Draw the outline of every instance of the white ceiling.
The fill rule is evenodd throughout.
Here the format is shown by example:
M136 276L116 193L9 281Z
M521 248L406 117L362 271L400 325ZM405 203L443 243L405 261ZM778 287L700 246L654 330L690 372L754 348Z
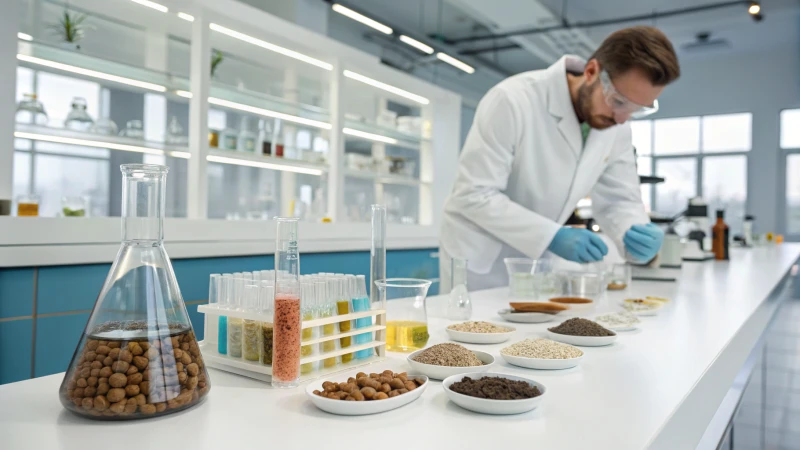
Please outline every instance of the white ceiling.
M638 23L657 26L662 29L679 49L681 58L710 57L715 53L756 51L771 47L800 44L800 2L796 0L762 0L764 20L756 24L746 12L746 4L708 11ZM348 0L348 4L389 24L420 37L440 35L449 39L475 35L484 35L523 28L543 26L543 19L535 10L543 6L550 10L556 17L560 16L564 0L495 0L491 2L495 11L481 11L473 5L480 5L479 0ZM547 66L564 46L556 43L565 40L597 45L614 30L637 23L629 23L534 36L519 40L526 48L484 53L478 57L492 63L510 74ZM568 0L566 16L570 22L577 22L610 19L678 9L721 2L714 0ZM730 48L707 53L687 53L680 50L681 45L694 41L698 32L711 32L712 39L721 38L730 42ZM505 38L457 45L459 49L479 48L513 43ZM481 61L472 60L479 66ZM574 48L587 48L583 45Z

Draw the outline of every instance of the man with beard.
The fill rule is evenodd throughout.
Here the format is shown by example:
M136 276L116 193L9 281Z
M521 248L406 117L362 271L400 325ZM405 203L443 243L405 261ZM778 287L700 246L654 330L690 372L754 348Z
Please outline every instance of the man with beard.
M654 27L638 26L617 31L610 35L587 61L575 56L566 55L547 69L522 73L505 80L492 88L479 104L461 155L457 179L445 205L440 241L441 292L449 292L451 257L468 259L468 285L473 289L496 287L508 283L503 258L525 256L536 259L548 251L562 258L580 263L601 261L609 250L601 238L589 230L564 226L580 199L591 195L593 217L629 262L646 263L655 258L663 240L663 232L650 222L641 199L630 126L625 122L657 111L657 99L666 85L677 79L681 73L673 46L664 34Z

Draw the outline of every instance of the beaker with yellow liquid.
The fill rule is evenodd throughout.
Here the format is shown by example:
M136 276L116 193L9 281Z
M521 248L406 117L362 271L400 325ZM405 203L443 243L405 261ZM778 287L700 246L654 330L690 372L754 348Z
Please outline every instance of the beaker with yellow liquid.
M387 321L386 338L388 351L405 352L412 352L424 348L429 338L426 309L426 298L431 282L427 280L406 278L392 278L384 280L376 280L375 284L378 288L381 303L385 305L387 312Z

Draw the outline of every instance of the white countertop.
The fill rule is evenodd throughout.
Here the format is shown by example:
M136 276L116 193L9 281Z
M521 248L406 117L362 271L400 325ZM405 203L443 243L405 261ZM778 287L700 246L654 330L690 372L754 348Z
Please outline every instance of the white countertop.
M800 245L785 244L777 247L732 251L732 261L685 264L680 283L635 282L627 291L612 293L598 305L598 313L626 297L651 295L669 297L674 301L656 317L643 317L640 331L621 334L614 346L582 349L587 353L580 367L561 371L528 370L507 365L499 355L499 349L522 338L541 336L549 324L514 324L517 334L507 343L487 346L465 345L493 353L499 359L491 371L526 376L541 382L549 389L542 408L518 416L489 416L474 414L448 402L438 382L433 382L420 399L400 409L373 416L343 418L319 411L305 398L304 387L292 390L274 390L264 383L210 369L212 390L204 403L190 410L161 418L123 423L96 422L78 417L63 409L56 394L63 374L0 386L0 440L3 449L85 449L96 444L116 450L152 448L231 449L267 448L277 444L282 449L346 448L350 450L451 448L458 449L526 448L555 449L694 449L739 369L778 306L781 295L771 295L800 255ZM502 320L494 313L507 302L505 289L473 292L474 320ZM389 353L389 359L364 371L408 370L404 354ZM431 344L446 341L445 319L430 319ZM445 299L433 297L429 306L434 310ZM330 378L345 380L349 373Z

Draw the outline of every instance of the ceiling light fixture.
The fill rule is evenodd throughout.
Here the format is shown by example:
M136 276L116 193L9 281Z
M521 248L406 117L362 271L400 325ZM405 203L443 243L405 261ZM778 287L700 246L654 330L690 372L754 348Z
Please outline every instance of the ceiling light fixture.
M759 3L755 2L751 2L748 8L748 13L752 15L756 15L760 13L761 12L761 8Z
M192 22L194 21L194 16L191 15L183 12L178 12L177 15L180 18L187 21Z
M433 54L434 50L432 47L417 40L405 35L400 35L399 40L427 54Z
M469 74L472 74L476 71L473 67L465 63L442 52L438 52L436 55L437 59L438 59L459 69Z
M213 97L209 97L208 102L212 104L264 116L283 120L322 129L330 129L332 128L331 124L323 122L264 109L225 100Z
M393 29L390 27L374 20L338 3L333 3L332 10L347 17L370 27L385 34L389 35L393 33Z
M17 54L17 59L30 63L52 68L68 72L119 83L160 92L164 92L168 89L163 86L152 83L141 81L119 76L82 68L22 54Z
M211 22L210 29L243 41L303 62L328 70L333 70L333 65L286 48L267 42L219 25Z
M168 7L165 6L155 2L147 0L131 0L132 2L151 8L159 11L163 13L167 13L169 11Z
M191 158L191 154L190 152L178 151L170 151L166 153L168 154L168 156L185 159L189 159Z
M322 170L295 166L257 161L247 159L233 158L213 155L209 155L205 158L210 162L222 163L267 169L299 173L319 176L323 174Z
M424 105L429 104L429 100L426 98L401 89L381 82L373 79L345 69L342 73L347 77L386 91L394 94L414 101Z
M191 92L183 90L177 90L176 89L175 94L181 97L192 99L193 95Z
M388 137L371 133L361 131L349 128L344 128L343 131L344 134L358 137L374 141L381 142L389 144L397 144L399 140L392 138Z
M34 38L30 35L25 33L19 32L17 34L18 39L28 41L32 41L33 39Z
M57 143L98 148L102 148L125 151L158 155L164 155L164 151L145 147L123 144L90 140L71 138L41 134L24 132L14 132L15 138ZM187 153L185 152L171 152L174 153Z

